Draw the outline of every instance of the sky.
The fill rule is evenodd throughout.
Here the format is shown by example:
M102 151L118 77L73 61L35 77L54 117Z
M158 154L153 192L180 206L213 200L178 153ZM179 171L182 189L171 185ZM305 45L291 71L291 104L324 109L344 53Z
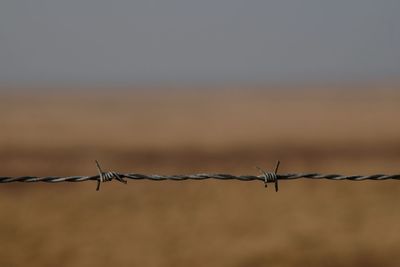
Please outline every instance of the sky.
M270 1L204 0L200 1L176 0L67 0L1 0L0 5L0 83L115 83L204 82L255 82L336 81L395 78L400 76L400 0L338 0L334 1L316 0L282 0Z

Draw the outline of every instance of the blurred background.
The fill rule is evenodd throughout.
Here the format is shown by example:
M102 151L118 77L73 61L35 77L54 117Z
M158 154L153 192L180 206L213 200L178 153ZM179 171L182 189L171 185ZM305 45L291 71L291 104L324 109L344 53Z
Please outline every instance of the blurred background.
M281 160L281 172L314 172L352 174L399 173L400 151L400 16L400 1L337 1L292 0L276 1L160 1L94 1L2 0L0 7L0 176L40 175L93 175L97 173L94 160L99 160L104 170L153 174L213 173L258 174L255 165L272 171L277 159ZM104 184L99 192L95 191L96 183L29 184L15 183L0 185L0 266L267 266L400 266L400 236L398 230L400 185L398 181L299 181L281 182L279 194L259 182L207 181L175 182L129 181L127 186L116 182Z

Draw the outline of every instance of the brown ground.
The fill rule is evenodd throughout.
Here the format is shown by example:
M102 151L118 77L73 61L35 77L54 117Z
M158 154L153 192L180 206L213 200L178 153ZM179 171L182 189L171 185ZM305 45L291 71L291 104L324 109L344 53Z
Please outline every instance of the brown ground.
M16 183L0 185L0 266L286 266L400 266L400 210L397 204L400 198L400 181L368 182L352 182L296 180L282 183L279 194L257 182L219 181L154 182L130 180L127 186L115 182L102 185L101 192L95 192L95 183L31 184ZM272 169L277 158L282 161L282 172L308 171L353 174L400 173L400 86L377 86L373 88L349 88L314 90L285 89L275 90L250 89L192 90L105 91L81 93L77 90L68 93L64 91L35 93L24 91L0 92L0 161L1 175L55 175L96 174L94 159L98 159L106 170L166 174L208 172L226 172L238 174L257 174L256 166Z

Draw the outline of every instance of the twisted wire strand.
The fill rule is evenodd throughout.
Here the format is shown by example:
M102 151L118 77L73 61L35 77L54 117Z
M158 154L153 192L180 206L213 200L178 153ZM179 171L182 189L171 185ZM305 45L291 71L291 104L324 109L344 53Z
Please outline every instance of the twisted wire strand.
M103 182L111 181L113 177L117 177L136 180L141 180L164 181L169 180L173 181L194 180L203 180L207 179L226 180L253 181L265 181L265 176L263 175L258 176L250 175L215 174L210 174L202 173L198 174L176 175L151 175L132 173L125 174L113 172L108 172L106 176L108 178ZM331 174L309 173L290 173L288 174L275 174L277 180L291 180L304 178L309 179L345 180L355 181L372 180L400 180L400 174L387 175L385 174L363 175L349 175ZM65 182L73 182L96 181L100 180L100 175L96 175L92 176L45 176L41 177L31 176L24 176L14 177L4 176L0 177L0 183L23 182L31 183L36 182L56 183Z

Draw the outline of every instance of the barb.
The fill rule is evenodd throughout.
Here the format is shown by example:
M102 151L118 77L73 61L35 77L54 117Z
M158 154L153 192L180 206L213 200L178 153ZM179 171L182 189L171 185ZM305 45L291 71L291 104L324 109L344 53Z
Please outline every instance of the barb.
M96 164L99 174L94 176L67 176L63 177L57 176L45 176L41 177L31 176L9 177L7 176L0 177L0 183L23 182L31 183L36 182L56 183L65 182L74 182L97 181L97 191L100 187L100 183L110 181L114 179L125 184L128 182L123 178L137 180L165 181L168 180L173 181L196 180L204 180L208 179L225 180L252 181L263 181L266 187L268 183L274 183L276 192L278 189L278 180L291 180L304 178L307 179L347 180L354 181L374 180L378 181L387 180L400 180L400 174L387 175L385 174L363 175L349 175L331 174L309 173L299 173L277 174L280 162L278 160L274 173L268 173L259 168L262 173L260 176L250 175L215 174L211 174L203 173L199 174L177 175L150 175L134 173L125 174L114 172L103 172L97 161Z
M276 165L274 173L268 173L264 171L264 170L259 167L256 168L264 175L264 182L266 188L269 182L273 182L275 185L275 191L278 192L278 178L277 173L280 163L280 161L278 160Z
M97 160L95 160L96 166L98 170L99 174L99 178L97 180L97 184L96 191L99 191L101 182L106 182L111 181L114 179L118 180L120 182L127 184L127 181L122 178L118 173L114 172L103 172Z

